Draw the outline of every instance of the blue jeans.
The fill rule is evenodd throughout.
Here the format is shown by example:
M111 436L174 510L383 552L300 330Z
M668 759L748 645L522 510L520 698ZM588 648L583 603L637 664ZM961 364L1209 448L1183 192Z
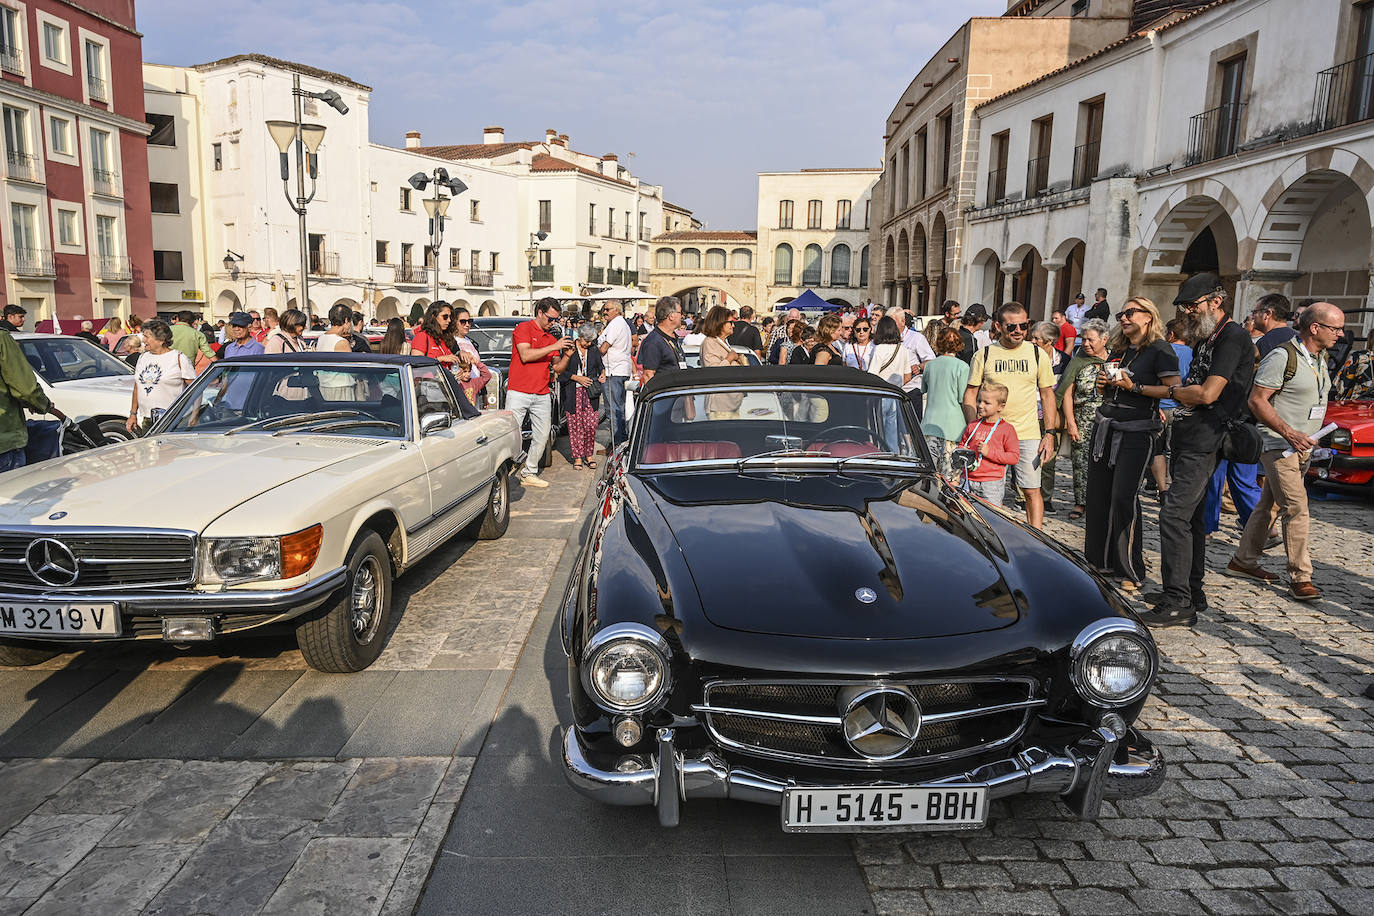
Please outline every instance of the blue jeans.
M24 448L18 448L0 454L0 472L3 472L24 467L27 463L26 458L26 452Z
M1261 497L1261 489L1257 483L1258 464L1237 464L1220 459L1208 485L1205 507L1205 532L1210 533L1218 532L1220 525L1222 482L1227 482L1238 514L1240 526L1243 530Z
M628 436L626 426L626 406L625 385L628 379L624 376L607 375L604 385L604 394L610 423L612 448L627 440Z

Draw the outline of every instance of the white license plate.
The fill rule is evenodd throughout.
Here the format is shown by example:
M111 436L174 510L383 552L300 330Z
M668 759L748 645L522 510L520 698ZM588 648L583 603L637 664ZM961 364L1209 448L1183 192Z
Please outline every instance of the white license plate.
M120 636L120 623L115 603L72 603L35 601L20 603L8 602L0 603L0 633L35 638L78 638L96 636Z
M918 831L973 829L984 826L987 816L987 789L983 787L938 787L921 787L790 788L785 791L782 809L782 828L788 832L849 832L900 829Z

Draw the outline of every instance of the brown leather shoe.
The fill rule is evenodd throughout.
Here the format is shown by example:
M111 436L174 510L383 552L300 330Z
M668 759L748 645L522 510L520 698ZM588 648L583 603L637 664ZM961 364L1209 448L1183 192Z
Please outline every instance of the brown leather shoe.
M1258 566L1245 563L1233 557L1227 565L1225 572L1228 576L1250 578L1270 585L1280 580L1279 576L1269 572Z
M1321 598L1321 591L1309 581L1307 582L1294 582L1290 584L1289 593L1294 599L1302 601L1309 601Z

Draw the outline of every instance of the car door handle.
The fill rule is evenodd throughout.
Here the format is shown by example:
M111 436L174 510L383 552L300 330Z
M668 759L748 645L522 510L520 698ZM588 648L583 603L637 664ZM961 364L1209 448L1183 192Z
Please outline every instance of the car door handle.
M481 435L476 440L476 445L482 445L486 444L489 440L489 436L485 435Z

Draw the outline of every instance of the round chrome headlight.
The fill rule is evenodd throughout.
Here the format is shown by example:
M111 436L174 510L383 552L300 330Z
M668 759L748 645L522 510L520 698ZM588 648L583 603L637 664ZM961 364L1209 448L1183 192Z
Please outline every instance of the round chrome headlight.
M1132 621L1121 619L1107 619L1090 624L1075 638L1071 651L1071 673L1074 686L1087 701L1097 706L1118 707L1134 703L1147 693L1154 680L1158 663L1156 650L1152 639L1144 628Z
M631 713L646 710L660 703L667 695L670 685L667 644L657 632L638 624L616 624L598 633L585 650L582 674L583 683L592 699L602 708L614 713Z

